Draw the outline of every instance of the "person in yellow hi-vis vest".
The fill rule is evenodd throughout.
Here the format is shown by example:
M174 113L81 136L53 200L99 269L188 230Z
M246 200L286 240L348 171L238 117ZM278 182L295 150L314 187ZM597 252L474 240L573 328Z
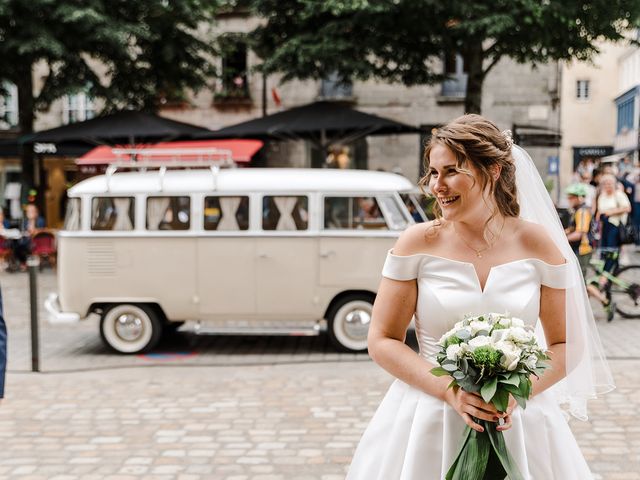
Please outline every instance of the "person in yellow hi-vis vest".
M569 186L566 191L566 195L571 209L571 218L569 226L566 230L568 240L574 252L578 258L584 279L587 277L587 271L592 253L592 247L590 244L588 236L592 218L592 213L585 203L585 198L588 192L584 184L575 183Z
M587 272L593 251L589 238L589 233L591 228L592 214L591 210L585 203L585 199L588 194L588 190L584 184L576 183L570 185L565 191L571 211L571 219L568 228L566 229L567 239L579 261L584 279L587 279ZM597 285L587 285L587 291L589 295L596 298L602 303L608 320L612 319L615 309L615 305L607 299L606 295L599 289Z

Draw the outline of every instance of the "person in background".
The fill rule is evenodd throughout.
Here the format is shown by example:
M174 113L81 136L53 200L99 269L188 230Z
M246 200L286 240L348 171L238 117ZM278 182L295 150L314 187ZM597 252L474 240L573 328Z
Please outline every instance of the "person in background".
M567 187L566 194L570 209L571 217L569 227L565 230L569 243L578 259L584 280L588 278L588 269L593 250L588 237L591 226L592 214L591 210L586 204L585 199L588 194L586 186L578 182ZM599 300L603 307L608 321L612 321L615 310L615 304L609 301L608 297L598 288L597 284L587 284L587 293L591 296Z
M23 220L23 226L22 230L27 233L31 236L38 230L46 227L45 221L43 217L39 215L39 210L35 204L28 204L25 209L25 216Z
M632 217L636 230L640 232L640 174L638 171L634 171L631 177L631 180L634 184L634 195L632 199ZM639 234L636 240L636 251L640 251L640 236Z
M588 237L592 216L590 209L586 205L585 199L588 193L586 186L580 183L576 183L569 186L566 191L567 198L570 208L571 217L569 227L565 230L569 243L577 257L582 271L583 277L586 278L587 274L587 270L592 254L592 249Z
M608 272L613 273L617 266L620 251L619 228L622 223L626 223L628 214L631 210L631 206L627 195L617 187L618 183L616 177L611 174L606 173L602 175L600 182L600 191L597 198L596 215L601 224L601 232L600 245L602 257L605 261L604 269ZM607 282L606 277L602 276L600 279L600 285L601 289L605 287Z
M4 207L0 207L0 228L1 230L5 230L11 228L10 221L6 218L5 211Z
M584 202L585 206L589 208L593 212L594 205L597 192L595 186L591 184L592 174L584 172L580 177L579 184L583 185L586 189L586 195L584 198Z
M0 404L4 396L5 384L5 380L7 357L7 331L3 311L2 294L0 288Z
M22 228L23 236L17 243L14 250L14 254L20 265L20 270L25 272L27 268L26 263L27 257L30 255L32 246L31 237L40 229L45 228L46 224L44 218L40 216L37 206L33 204L28 204L25 209L25 215L22 224Z

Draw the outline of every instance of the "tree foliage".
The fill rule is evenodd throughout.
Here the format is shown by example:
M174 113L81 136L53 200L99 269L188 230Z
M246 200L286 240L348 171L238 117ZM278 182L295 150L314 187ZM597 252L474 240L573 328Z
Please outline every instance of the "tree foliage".
M521 63L542 63L551 60L570 59L589 60L598 52L597 40L621 41L635 25L640 15L640 3L636 0L485 0L444 2L440 0L324 0L253 0L253 8L266 21L251 34L256 50L263 60L261 67L265 72L284 72L284 81L294 78L323 78L336 71L343 80L376 78L411 85L435 83L444 80L441 60L446 52L462 54L469 75L465 108L470 112L480 112L483 81L488 73L502 58L509 57Z
M154 110L162 96L174 96L187 88L196 89L203 87L213 71L209 60L214 51L201 28L212 23L218 0L0 0L0 81L12 82L17 86L20 131L24 134L32 133L35 109L46 110L54 100L64 95L82 91L95 98L103 99L107 109L128 107L138 109ZM33 174L29 151L24 153L23 170L29 183ZM46 66L44 78L34 79L35 65Z

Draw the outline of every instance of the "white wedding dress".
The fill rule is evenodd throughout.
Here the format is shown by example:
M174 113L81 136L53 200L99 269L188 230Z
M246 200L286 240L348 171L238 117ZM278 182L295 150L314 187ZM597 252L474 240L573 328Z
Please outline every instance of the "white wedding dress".
M476 315L490 312L507 313L522 319L529 325L537 326L541 285L562 289L567 287L567 264L555 266L533 258L517 260L492 267L483 288L473 264L425 254L398 257L389 252L382 275L395 280L418 279L418 297L415 318L416 333L421 355L434 364L438 338L466 315ZM353 480L442 480L451 465L458 450L465 425L462 419L448 404L396 379L391 386L365 432L355 453L347 478ZM518 407L514 410L512 428L504 432L505 441L525 480L587 480L593 477L563 414L555 399L553 387L529 400L525 410ZM542 332L538 325L537 334Z

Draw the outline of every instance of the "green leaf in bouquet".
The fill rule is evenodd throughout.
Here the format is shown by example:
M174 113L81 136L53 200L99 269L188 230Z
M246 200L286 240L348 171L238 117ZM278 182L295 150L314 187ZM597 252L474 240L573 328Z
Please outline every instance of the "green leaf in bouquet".
M469 372L468 371L469 365L468 359L463 357L463 358L460 359L460 370L465 373Z
M436 367L434 368L433 368L429 371L434 375L439 377L442 376L448 375L451 373L441 367Z
M505 384L512 385L517 387L520 383L520 378L518 375L514 374L510 374L505 378L500 380L500 383Z
M509 392L502 388L498 388L495 393L491 401L498 411L503 412L507 410L509 398Z
M514 397L514 398L520 396L520 389L512 385L505 385L504 387L505 391L506 391Z
M459 371L455 371L452 376L457 380L460 380L466 377L466 376L463 372Z
M458 383L456 379L454 379L448 384L447 389L449 389L453 387L458 385Z
M480 391L481 395L485 402L490 402L496 392L498 384L498 381L496 377L494 377L489 380L482 386Z
M452 364L448 363L442 365L442 368L448 372L453 372L457 370L458 370L458 368L456 364Z
M523 377L525 378L521 378L520 391L521 396L526 399L530 398L532 384L530 379L527 377Z
M458 380L458 383L463 390L464 390L471 393L479 393L481 388L481 385L474 383L470 378L466 377L465 378Z
M514 397L518 404L523 410L527 408L526 407L527 399L519 395L515 394L512 393L513 398Z

